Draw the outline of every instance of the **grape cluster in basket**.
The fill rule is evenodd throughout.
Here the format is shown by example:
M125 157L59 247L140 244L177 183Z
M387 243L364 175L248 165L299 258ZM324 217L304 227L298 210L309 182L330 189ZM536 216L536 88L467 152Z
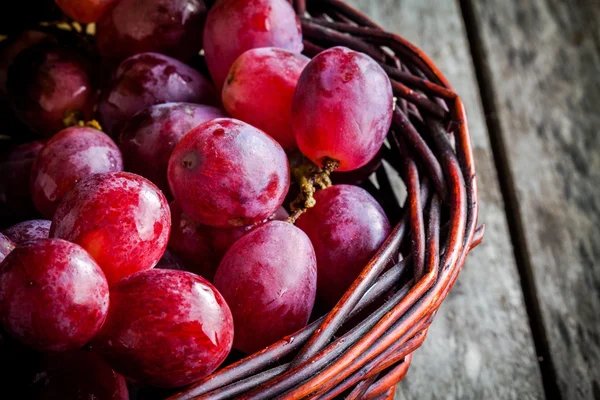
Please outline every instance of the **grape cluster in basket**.
M310 59L304 56L300 23L287 0L218 0L209 11L201 0L55 0L67 16L76 22L42 25L10 36L0 44L0 108L10 109L24 131L15 137L37 139L11 147L0 156L0 217L11 224L0 236L0 312L2 353L23 345L38 356L37 371L25 386L36 398L129 398L125 379L136 385L169 388L185 386L206 377L224 363L232 349L249 355L295 332L334 306L390 233L390 224L380 205L362 187L334 182L359 182L379 165L378 155L390 126L394 104L390 81L380 66L367 55L342 47L329 48Z

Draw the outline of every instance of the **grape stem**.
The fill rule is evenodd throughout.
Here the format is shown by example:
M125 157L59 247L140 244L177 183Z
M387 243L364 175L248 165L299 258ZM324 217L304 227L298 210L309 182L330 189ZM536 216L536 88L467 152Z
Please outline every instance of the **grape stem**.
M299 186L300 192L294 201L290 205L291 214L285 221L294 224L301 215L316 204L314 197L315 192L319 189L324 189L332 185L330 174L339 167L339 161L327 157L323 159L321 169L305 157L303 161L300 165L292 169L292 175Z
M89 127L97 130L102 131L102 127L97 120L93 120L85 121L80 112L74 111L68 114L63 120L63 124L67 127L71 127L75 126L80 127Z

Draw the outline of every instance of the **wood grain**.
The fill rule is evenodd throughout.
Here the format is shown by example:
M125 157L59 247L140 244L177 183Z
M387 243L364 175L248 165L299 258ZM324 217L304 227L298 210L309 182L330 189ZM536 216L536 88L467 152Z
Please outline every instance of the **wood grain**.
M600 244L600 138L598 134L600 123L600 2L584 0L566 2L554 0L508 1L502 0L465 1L472 7L476 22L476 39L480 42L485 57L484 74L489 82L500 135L499 145L505 148L507 179L513 182L516 191L512 193L518 213L514 216L524 240L522 245L530 266L551 356L554 362L560 393L564 399L600 399L600 391Z
M423 347L416 351L407 378L398 386L397 398L402 399L522 399L539 398L544 395L507 228L504 208L498 186L466 38L459 9L454 2L437 0L353 0L348 2L366 13L387 29L399 33L426 51L446 74L466 103L476 156L481 203L480 221L487 224L485 241L469 257L465 268L436 318Z

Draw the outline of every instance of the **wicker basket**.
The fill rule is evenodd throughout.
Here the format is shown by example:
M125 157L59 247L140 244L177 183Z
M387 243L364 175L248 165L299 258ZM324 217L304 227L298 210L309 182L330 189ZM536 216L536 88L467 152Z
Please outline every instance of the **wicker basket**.
M309 0L294 0L293 4L302 21L305 54L312 57L325 48L340 45L368 54L380 64L389 75L397 101L387 145L383 149L383 157L401 176L407 188L407 200L399 205L393 192L390 180L383 166L376 171L379 188L366 182L366 187L382 204L396 228L333 310L293 335L285 338L263 350L221 369L199 382L172 396L168 400L201 399L299 399L303 398L392 399L396 385L407 373L413 352L423 343L429 326L439 307L454 283L469 251L483 240L483 228L476 229L478 208L475 170L464 105L444 76L424 53L401 37L384 31L368 18L339 0ZM3 33L20 28L9 24L0 29ZM352 316L352 327L339 330ZM50 18L48 14L38 19Z
M380 63L392 80L393 91L398 100L388 138L389 146L384 148L384 159L400 174L407 188L408 198L404 205L398 204L383 166L376 171L379 188L371 187L371 192L379 199L389 215L398 222L390 236L333 310L297 333L216 372L168 399L172 400L197 399L293 399L310 398L329 399L342 396L348 399L368 399L393 398L395 385L405 377L410 364L412 352L423 343L429 326L440 305L453 285L469 251L483 239L483 228L476 229L478 210L476 176L464 105L440 71L423 52L399 36L385 32L368 18L339 0L293 0L294 7L301 18L306 56L313 56L325 48L342 45L367 54ZM360 313L361 320L339 337L335 336L342 324L368 306L376 310L366 317Z

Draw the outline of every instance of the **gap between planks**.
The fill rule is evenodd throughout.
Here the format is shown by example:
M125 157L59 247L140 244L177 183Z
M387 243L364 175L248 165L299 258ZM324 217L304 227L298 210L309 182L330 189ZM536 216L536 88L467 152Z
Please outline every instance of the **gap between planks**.
M556 367L551 355L547 333L542 319L540 305L535 284L531 262L530 254L524 232L520 209L516 193L514 179L508 164L506 153L506 147L497 115L496 95L492 82L490 69L486 62L487 57L483 47L478 22L473 11L473 0L458 0L465 26L472 57L491 145L492 152L498 177L500 190L504 201L505 211L516 263L520 278L527 313L542 377L545 395L547 399L561 399L557 381Z

